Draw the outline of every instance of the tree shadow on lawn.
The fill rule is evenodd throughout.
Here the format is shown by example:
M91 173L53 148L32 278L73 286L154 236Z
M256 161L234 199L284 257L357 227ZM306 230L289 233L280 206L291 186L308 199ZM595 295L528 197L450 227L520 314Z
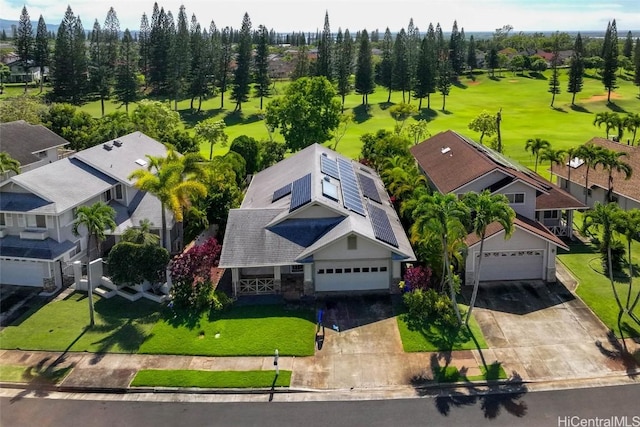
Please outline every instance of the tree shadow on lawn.
M433 120L438 116L438 112L435 110L428 108L424 108L417 112L419 113L412 116L416 120L424 120L428 122L432 121Z
M262 118L261 114L256 113L245 116L243 111L231 111L226 114L223 120L224 120L226 126L232 126L240 124L248 124L260 121Z
M209 110L193 111L189 108L179 111L181 118L185 124L185 128L192 128L201 121L214 117L222 112L222 108L218 108Z
M551 107L554 111L563 113L567 113L569 112L564 109L565 108L559 107L554 107L556 106L552 107Z
M478 344L470 329L466 325L456 326L445 325L437 319L414 319L406 313L400 315L410 331L417 331L428 341L441 351L449 351L453 350L455 345L467 342L471 340Z
M624 109L625 108L619 106L614 102L608 102L606 105L609 109L615 112L622 113L628 113L628 111Z
M570 106L571 110L578 112L587 113L591 113L588 109L583 106L576 104Z
M419 396L435 396L434 403L439 413L444 416L448 416L454 408L469 406L479 406L486 419L496 419L504 411L516 417L521 418L527 415L529 405L521 399L528 391L526 384L524 384L520 375L514 371L509 379L502 381L498 381L502 364L495 362L486 368L486 383L479 384L469 381L467 377L468 368L464 367L458 370L447 369L450 359L434 353L431 357L431 365L432 379L415 377L410 380ZM442 374L447 382L456 381L461 387L447 390L425 387L435 379ZM444 365L440 365L440 359L444 359ZM463 387L467 392L460 391Z
M628 377L631 378L636 378L640 377L640 350L628 351L627 347L616 336L614 332L610 330L607 335L607 343L603 343L599 340L595 342L595 345L602 354L611 360L617 363L621 363L625 370ZM628 331L629 325L625 322L621 328Z
M372 118L372 114L370 112L371 106L364 105L360 104L352 109L352 110L354 114L354 122L360 124Z
M469 87L463 83L459 80L453 80L452 83L454 86L460 89L466 89Z

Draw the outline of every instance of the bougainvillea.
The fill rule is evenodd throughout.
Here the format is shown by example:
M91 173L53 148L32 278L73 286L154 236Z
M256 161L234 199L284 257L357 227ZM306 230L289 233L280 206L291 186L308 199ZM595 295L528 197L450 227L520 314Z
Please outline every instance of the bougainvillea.
M221 250L221 246L213 236L200 245L195 245L188 250L174 257L170 266L170 270L173 281L191 281L189 282L208 280L212 268L217 266L219 261Z
M424 290L432 288L434 286L431 282L432 272L431 268L422 266L408 267L404 274L405 290L411 290L420 289Z

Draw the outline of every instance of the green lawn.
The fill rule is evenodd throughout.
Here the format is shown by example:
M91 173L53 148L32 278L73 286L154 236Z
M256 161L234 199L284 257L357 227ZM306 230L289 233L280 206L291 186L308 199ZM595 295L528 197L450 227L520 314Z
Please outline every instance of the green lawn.
M434 379L438 382L450 383L476 381L493 381L501 379L507 379L507 375L500 363L496 363L492 364L487 367L482 366L480 367L482 374L480 375L468 376L462 372L459 371L457 367L453 366L440 367L434 368Z
M277 347L282 355L311 355L314 350L314 334L313 313L309 311L287 311L281 306L260 306L234 307L222 314L194 316L188 316L143 299L133 302L117 297L106 299L95 297L96 325L92 328L87 328L89 319L87 297L81 293L74 293L66 299L35 308L20 319L0 332L0 347L7 349L165 354L204 355L212 356L229 355L271 355Z
M40 371L37 368L13 365L0 365L0 381L4 382L27 383L32 383L32 382L53 384L61 382L71 370L71 367Z
M427 352L461 350L482 349L487 347L484 337L473 315L469 323L469 328L463 326L454 331L440 329L427 319L420 329L411 329L406 319L406 315L403 304L399 303L394 306L399 331L403 346L404 352ZM463 314L466 310L467 306L460 304L460 309Z
M276 378L275 371L209 371L187 370L142 370L137 373L130 386L139 387L188 387L211 388L257 388L280 387L290 387L291 371L281 370Z
M558 258L571 272L575 276L579 283L576 293L594 312L603 322L610 329L620 336L619 328L617 323L618 311L608 277L604 273L598 251L594 245L576 242L571 244L569 252L559 249ZM640 337L640 326L628 314L624 314L621 321L621 325L625 337ZM626 300L628 285L628 277L617 275L615 285L624 304ZM640 278L634 276L633 295L640 290ZM640 318L640 303L633 312L636 316Z

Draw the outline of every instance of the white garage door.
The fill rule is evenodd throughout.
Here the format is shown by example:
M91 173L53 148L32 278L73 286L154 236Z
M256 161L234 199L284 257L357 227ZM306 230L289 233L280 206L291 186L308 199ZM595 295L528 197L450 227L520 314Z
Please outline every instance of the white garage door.
M390 281L389 260L379 260L381 261L335 262L317 262L315 265L315 292L343 291L388 290Z
M44 263L40 262L7 260L0 260L0 283L10 285L35 286L43 286L43 279Z
M516 280L541 279L543 275L544 250L529 250L527 251L503 251L485 252L483 258L480 274L480 281Z

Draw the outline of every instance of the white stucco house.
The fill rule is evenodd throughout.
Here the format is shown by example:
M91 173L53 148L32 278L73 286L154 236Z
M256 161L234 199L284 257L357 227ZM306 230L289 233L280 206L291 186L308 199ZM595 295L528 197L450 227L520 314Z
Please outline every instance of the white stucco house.
M560 237L572 238L572 226L573 210L586 208L579 200L528 169L513 162L502 155L453 131L447 131L438 134L412 147L411 151L421 171L425 174L432 189L441 193L453 193L459 196L471 191L480 192L487 189L492 193L505 195L516 213L513 235L505 241L504 230L497 222L488 227L484 247L481 281L542 280L549 282L555 281L557 248L569 249ZM467 251L465 263L465 284L473 284L479 252L480 241L474 232L466 237Z
M0 123L0 152L5 152L12 158L16 160L20 163L20 172L23 173L56 161L60 159L62 150L69 142L42 125L32 125L23 120L12 122ZM9 177L16 174L10 171L0 177L0 183Z
M279 293L293 297L329 292L392 291L401 279L402 263L415 260L415 255L382 182L375 171L318 144L314 144L254 176L239 209L230 210L219 267L231 269L234 295L269 293Z
M586 167L583 160L577 157L565 164L559 165L553 164L551 170L557 177L558 185L580 200L584 201L585 191L587 195L587 205L592 208L596 202L608 203L609 178L608 173L600 164L589 170L588 183L586 181ZM588 143L618 152L623 152L627 155L619 159L631 165L633 172L628 180L623 173L614 170L612 176L612 189L613 199L622 209L627 210L640 207L640 147L617 142L605 138L593 137Z
M141 220L148 219L153 223L153 230L159 234L162 226L160 201L154 196L136 189L128 178L133 171L147 166L146 155L161 156L166 155L166 146L139 132L135 132L79 152L57 161L11 177L0 185L0 284L31 286L52 288L61 285L63 272L75 260L86 260L88 255L86 230L81 227L82 235L76 236L71 232L77 208L103 201L115 209L117 227L114 231L107 230L108 240L102 244L105 251L118 241L121 234L129 227L138 226ZM167 210L168 232L168 241L173 242L176 237L173 216Z

